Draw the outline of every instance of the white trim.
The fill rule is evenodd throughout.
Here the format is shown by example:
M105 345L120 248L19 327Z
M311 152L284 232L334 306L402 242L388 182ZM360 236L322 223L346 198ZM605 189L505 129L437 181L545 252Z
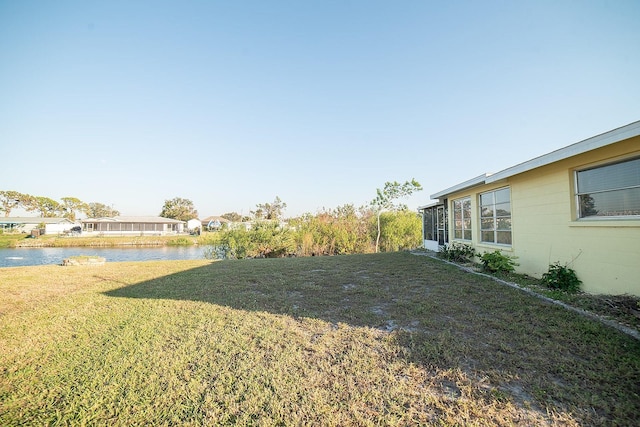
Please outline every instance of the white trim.
M488 176L488 174L484 174L461 183L454 186L441 191L430 196L431 199L439 199L444 196L463 190L469 188L477 186L485 183Z
M452 240L467 242L471 242L473 239L473 227L471 201L471 196L462 196L464 197L450 200L452 213L453 211L452 220L452 226L453 236ZM456 225L456 220L455 216L456 212L456 204L458 201L460 204L461 220L461 228L459 229L461 232L461 237L456 237L455 235L457 230ZM468 218L469 222L469 229L467 230L464 225L465 223L465 219L464 203L468 200L469 202L470 217ZM471 238L467 239L464 236L466 231L471 232L472 236Z
M519 164L501 171L494 174L484 174L431 195L431 199L440 199L450 194L466 189L484 184L493 183L506 178L544 166L581 154L619 142L628 139L635 137L640 136L640 120L627 125L587 139Z
M494 174L487 177L486 183L491 183L506 178L559 161L600 148L628 139L638 136L640 136L640 120L630 124L576 143L509 168Z
M508 247L513 247L513 213L512 194L510 185L481 192L477 195L479 231L479 242L484 244ZM498 232L500 231L504 232L507 230L499 230L497 227L498 223L497 219L498 219L496 207L497 204L495 194L496 193L505 189L509 190L509 218L511 222L511 227L509 230L511 237L511 243L503 243L497 242L498 238ZM483 206L490 206L488 205L482 205L482 195L493 194L493 201L492 205L493 209L493 214L492 218L495 228L493 231L494 235L494 241L484 241L482 234L483 233L482 224L483 219L482 214Z
M438 252L439 250L439 246L438 241L424 240L423 241L423 248L431 251Z
M438 205L441 205L442 203L438 201L434 201L434 202L421 206L417 207L418 211L421 211L428 208L434 207Z

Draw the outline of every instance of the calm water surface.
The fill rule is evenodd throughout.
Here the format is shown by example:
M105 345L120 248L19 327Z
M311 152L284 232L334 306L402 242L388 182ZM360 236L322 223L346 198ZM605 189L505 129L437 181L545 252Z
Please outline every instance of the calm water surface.
M0 267L22 266L56 264L61 264L63 259L73 256L83 255L104 257L108 262L162 260L177 260L204 259L205 247L189 246L187 247L156 247L134 248L95 248L87 247L65 248L22 248L0 249Z

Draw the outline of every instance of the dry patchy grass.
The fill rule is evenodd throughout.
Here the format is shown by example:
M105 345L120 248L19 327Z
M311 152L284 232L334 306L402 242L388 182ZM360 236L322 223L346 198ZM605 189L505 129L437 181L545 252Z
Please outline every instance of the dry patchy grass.
M224 425L629 425L637 423L640 412L640 343L598 323L482 277L474 276L432 259L397 253L337 257L209 262L183 261L107 264L103 266L74 267L44 266L0 269L0 424Z

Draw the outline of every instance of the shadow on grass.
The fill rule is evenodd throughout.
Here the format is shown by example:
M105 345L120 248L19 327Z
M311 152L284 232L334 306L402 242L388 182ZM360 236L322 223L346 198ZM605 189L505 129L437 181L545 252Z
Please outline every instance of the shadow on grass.
M638 342L588 319L487 279L471 275L432 259L399 253L337 257L223 261L110 291L105 294L114 297L194 301L224 306L239 310L321 320L329 323L376 329L390 335L403 350L398 355L431 371L457 370L486 384L487 398L499 400L505 397L521 406L540 405L555 411L572 413L580 419L600 422L614 419L623 423L637 419L640 409L640 346ZM454 396L461 390L451 384Z

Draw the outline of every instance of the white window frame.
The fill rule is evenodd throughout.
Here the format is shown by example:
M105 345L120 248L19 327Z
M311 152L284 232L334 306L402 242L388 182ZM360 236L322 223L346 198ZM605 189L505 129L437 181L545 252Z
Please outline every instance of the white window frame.
M458 240L472 241L472 228L473 230L471 215L471 196L460 198L452 201L453 219L453 239ZM458 228L456 213L458 206L460 211L460 228ZM464 206L466 201L469 205L468 216L468 219L465 215L465 211ZM468 233L468 239L464 235ZM468 223L468 228L464 225ZM460 232L460 236L458 236L457 232Z
M512 226L513 214L511 195L511 188L507 186L480 193L478 196L478 207L479 215L478 219L479 223L480 243L485 244L496 245L510 247L513 245L513 230ZM483 206L490 206L482 204L482 196L492 194L493 194L493 199L492 210L493 214L492 218L493 224L493 241L485 241L482 234L488 230L482 228L482 220L490 217L483 217ZM506 189L509 190L509 216L498 216L497 214L495 193ZM498 232L510 232L510 243L498 243ZM509 222L511 223L511 227L507 230L498 228L499 218L509 218Z

